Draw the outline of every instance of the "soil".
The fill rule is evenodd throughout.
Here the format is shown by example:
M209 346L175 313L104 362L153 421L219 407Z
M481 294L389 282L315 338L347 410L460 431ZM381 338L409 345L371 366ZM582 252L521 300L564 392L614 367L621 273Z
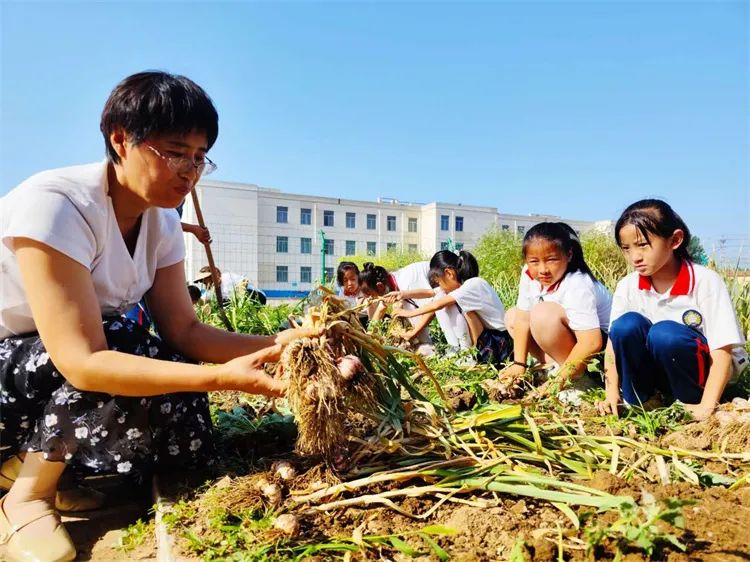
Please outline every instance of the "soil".
M575 529L569 519L550 503L506 497L488 498L488 504L483 507L445 503L426 519L414 519L385 508L347 508L325 513L298 515L304 538L323 541L333 537L352 537L356 532L365 535L405 534L418 531L428 525L440 525L455 530L454 535L432 537L451 555L451 560L460 562L508 560L514 547L523 557L516 560L550 562L558 560L558 545L562 544L565 560L585 562L614 559L615 545L610 543L587 552L585 531L587 527L611 524L615 517L612 513L601 515L593 514L589 508L578 509L577 514L582 522L582 529ZM602 491L639 498L646 491L658 499L677 498L696 502L683 508L686 523L683 529L663 527L688 547L684 553L671 546L657 548L651 557L640 552L625 552L627 561L664 560L670 562L737 562L750 560L750 486L731 491L721 487L701 488L687 484L659 486L644 482L622 480L606 472L598 472L587 484ZM219 489L205 495L213 506L219 504L235 511L269 504L257 491L256 481L263 479L278 483L285 493L290 489L309 489L316 482L337 483L336 475L316 467L292 483L281 482L269 472L238 477L218 485ZM353 560L414 560L390 548L357 553ZM434 505L429 499L409 498L399 504L401 508L416 515L424 513ZM192 528L193 532L210 534L207 523L212 509L201 510L201 498L197 502L200 514ZM427 552L427 545L416 536L405 538L414 548ZM182 555L190 555L179 540ZM422 560L438 560L426 555ZM317 557L309 560L324 560L328 558Z
M596 548L588 548L586 531L611 525L618 517L617 513L596 514L589 508L574 509L582 527L577 530L566 515L547 502L484 493L482 506L446 502L424 519L408 517L384 507L349 508L323 513L303 513L301 508L295 509L301 525L300 540L324 542L332 538L397 534L424 555L412 558L387 545L349 554L348 560L439 560L415 533L429 525L440 525L454 530L456 534L431 536L457 562L502 560L551 562L559 560L589 562L615 560L617 545L607 538ZM641 500L649 494L660 500L675 498L692 502L683 507L684 527L679 529L659 521L659 530L672 535L686 547L684 552L667 542L659 542L651 556L640 550L624 548L621 560L625 562L656 560L670 562L737 562L750 560L750 484L730 490L723 486L703 487L686 483L659 485L643 480L623 480L607 472L599 472L585 484L600 490ZM293 456L287 442L285 447L250 456L257 461L253 473L245 475L232 474L197 496L191 496L198 512L190 531L208 536L216 532L208 529L212 509L219 505L235 513L244 509L274 507L258 490L258 481L266 481L279 486L286 501L290 490L313 489L338 483L338 475L321 465ZM727 452L750 452L750 422L726 416L699 423L692 423L661 439L661 445L697 450L721 450ZM272 458L289 458L299 473L295 480L285 482L269 471ZM401 509L419 516L435 506L431 499L409 498L398 503ZM457 408L468 408L472 397L460 390L450 396ZM717 474L728 474L727 467L718 462L707 463L706 469ZM177 545L182 555L198 558L195 553L190 554L178 535ZM278 537L278 531L257 531L267 541ZM333 558L315 555L304 560L316 562ZM624 460L632 451L623 448L621 454ZM373 488L370 492L379 493L386 488Z
M107 503L103 509L93 511L63 514L62 520L76 545L78 561L107 562L134 561L149 561L156 560L154 533L146 532L144 544L125 552L117 546L125 528L134 523L140 518L146 521L150 520L149 509L151 505L150 493L148 487L134 487L132 483L116 476L85 479L87 484L107 494ZM5 560L4 547L0 547L0 560Z

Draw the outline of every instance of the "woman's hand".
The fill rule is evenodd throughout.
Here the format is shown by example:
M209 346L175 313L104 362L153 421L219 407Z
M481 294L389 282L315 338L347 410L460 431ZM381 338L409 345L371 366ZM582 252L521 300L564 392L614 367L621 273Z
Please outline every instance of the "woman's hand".
M252 354L234 359L219 367L222 372L223 388L272 397L282 397L286 392L288 385L288 381L272 377L265 373L262 363L259 365L258 359ZM281 353L281 346L277 345L279 357Z
M707 419L715 412L716 406L714 405L705 405L700 403L698 404L684 404L684 408L698 421L703 421Z
M601 415L612 415L619 416L619 411L618 411L621 400L619 389L616 388L612 389L607 388L605 396L605 400L599 401L596 402L596 407Z

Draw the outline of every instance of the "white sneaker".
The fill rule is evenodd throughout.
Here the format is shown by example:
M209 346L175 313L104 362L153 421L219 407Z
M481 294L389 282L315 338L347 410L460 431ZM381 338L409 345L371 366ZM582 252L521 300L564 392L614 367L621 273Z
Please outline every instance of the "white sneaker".
M591 379L592 378L585 375L575 380L567 387L556 395L561 403L575 407L577 407L581 405L583 401L582 395L589 390L597 386L595 381Z
M462 357L461 357L455 361L455 365L461 367L472 367L476 365L477 361L472 357L467 355Z

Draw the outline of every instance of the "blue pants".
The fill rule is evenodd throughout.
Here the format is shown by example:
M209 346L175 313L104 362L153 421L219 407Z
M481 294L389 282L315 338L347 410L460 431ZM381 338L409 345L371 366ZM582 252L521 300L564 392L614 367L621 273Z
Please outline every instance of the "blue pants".
M711 363L710 352L706 338L697 330L674 321L660 321L655 324L637 312L628 312L613 322L610 333L624 401L632 405L637 405L649 399L657 389L685 403L700 403Z

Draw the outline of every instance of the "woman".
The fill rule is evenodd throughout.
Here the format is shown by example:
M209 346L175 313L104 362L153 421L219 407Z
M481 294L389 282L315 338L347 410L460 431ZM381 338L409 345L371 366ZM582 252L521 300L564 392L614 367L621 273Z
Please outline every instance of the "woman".
M283 395L285 384L264 374L263 363L278 358L284 346L304 332L292 330L268 337L227 333L198 322L184 280L184 246L178 215L174 212L203 174L216 168L207 155L218 134L218 115L208 95L190 79L161 72L145 72L128 77L113 89L100 120L107 153L106 162L42 172L28 179L0 200L0 267L3 277L0 293L0 441L3 445L3 482L13 484L0 502L0 543L7 543L6 558L16 561L66 561L75 558L75 549L55 510L56 488L66 464L139 476L151 468L189 467L212 463L211 429L206 390L230 389L271 396ZM121 315L144 296L161 338L154 336Z

